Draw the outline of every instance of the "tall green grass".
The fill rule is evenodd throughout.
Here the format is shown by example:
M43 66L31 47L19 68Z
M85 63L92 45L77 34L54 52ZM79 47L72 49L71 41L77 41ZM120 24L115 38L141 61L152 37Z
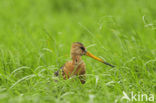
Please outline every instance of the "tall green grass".
M1 0L0 3L0 103L54 103L52 102L60 103L105 103L115 103L126 102L126 100L120 101L123 95L123 90L129 96L132 90L135 93L154 94L156 98L156 18L156 1L154 0L78 0ZM53 73L67 61L70 60L70 50L71 44L76 41L81 42L87 47L87 50L109 62L117 66L115 68L111 68L85 56L83 58L86 64L87 72L87 79L86 84L82 85L79 80L75 79L64 80L60 79L58 83L55 83Z

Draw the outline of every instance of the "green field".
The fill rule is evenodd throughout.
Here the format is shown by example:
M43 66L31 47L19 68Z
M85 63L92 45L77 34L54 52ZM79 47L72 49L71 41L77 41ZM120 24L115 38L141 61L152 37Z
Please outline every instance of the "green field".
M148 98L149 98L151 94L155 97L154 101L149 103L156 103L156 0L0 0L0 103L127 103L127 100L122 98L125 92L130 98L132 92L139 95L143 94L147 94ZM62 80L61 77L58 83L54 83L54 72L63 65L66 61L70 60L70 50L72 42L81 42L86 46L88 51L110 63L115 65L116 67L112 68L83 55L83 59L86 64L87 79L84 85L77 79ZM137 103L148 103L150 99L143 98L143 101L134 101ZM131 99L129 103L135 103Z

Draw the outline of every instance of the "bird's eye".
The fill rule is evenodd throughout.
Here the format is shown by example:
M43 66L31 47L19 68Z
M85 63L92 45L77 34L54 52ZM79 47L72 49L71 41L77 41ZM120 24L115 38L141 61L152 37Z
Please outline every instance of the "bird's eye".
M85 51L85 48L84 47L80 47L81 49L81 50Z

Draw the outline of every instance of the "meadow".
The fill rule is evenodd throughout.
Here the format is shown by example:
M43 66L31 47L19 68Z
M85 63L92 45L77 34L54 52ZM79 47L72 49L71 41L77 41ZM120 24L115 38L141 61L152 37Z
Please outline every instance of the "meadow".
M0 0L0 103L128 103L154 103L156 100L156 9L156 0ZM70 60L70 50L72 42L81 42L86 46L88 51L110 63L115 65L116 67L112 68L85 56L82 57L86 64L87 72L87 79L85 84L81 84L79 80L75 79L64 80L60 78L58 83L54 82L54 72L60 68L66 61ZM144 94L148 95L153 94L155 97L154 102L146 101L144 97L143 101L128 101L125 99L121 100L125 93L130 97L132 92L139 95Z

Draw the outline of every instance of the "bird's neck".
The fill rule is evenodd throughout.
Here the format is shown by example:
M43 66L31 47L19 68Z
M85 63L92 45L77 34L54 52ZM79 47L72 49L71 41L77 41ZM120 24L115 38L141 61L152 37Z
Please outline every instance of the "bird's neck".
M80 55L75 55L73 56L72 57L72 61L74 65L82 64L81 63L82 60Z

